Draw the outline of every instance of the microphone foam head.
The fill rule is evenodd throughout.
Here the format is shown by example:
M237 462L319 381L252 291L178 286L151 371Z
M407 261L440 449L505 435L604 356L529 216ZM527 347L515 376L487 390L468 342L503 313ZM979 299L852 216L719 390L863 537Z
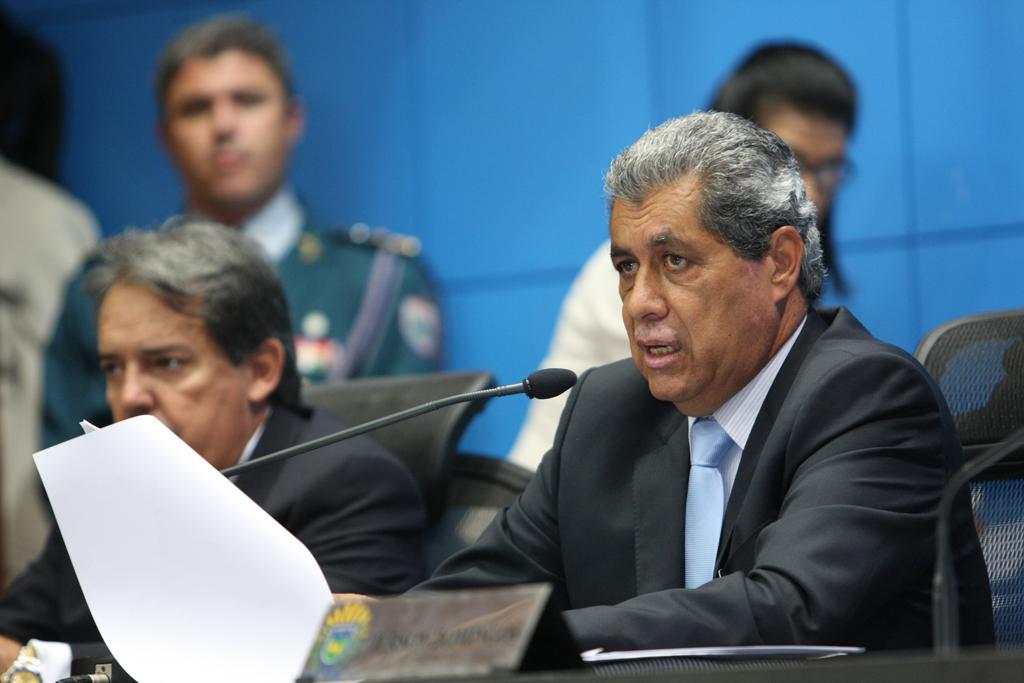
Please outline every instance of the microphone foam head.
M573 386L577 380L576 374L571 370L559 368L549 368L536 371L530 374L524 382L525 392L529 398L546 399L558 396Z

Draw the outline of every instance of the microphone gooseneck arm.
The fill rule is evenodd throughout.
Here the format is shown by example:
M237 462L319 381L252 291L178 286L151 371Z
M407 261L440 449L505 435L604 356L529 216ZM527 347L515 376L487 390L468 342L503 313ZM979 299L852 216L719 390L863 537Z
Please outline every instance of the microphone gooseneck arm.
M522 382L456 395L435 400L318 438L309 442L301 443L274 453L223 469L220 473L230 476L268 465L405 420L455 404L506 395L524 393L531 398L549 398L562 393L575 383L577 377L571 371L560 369L545 369L534 372Z

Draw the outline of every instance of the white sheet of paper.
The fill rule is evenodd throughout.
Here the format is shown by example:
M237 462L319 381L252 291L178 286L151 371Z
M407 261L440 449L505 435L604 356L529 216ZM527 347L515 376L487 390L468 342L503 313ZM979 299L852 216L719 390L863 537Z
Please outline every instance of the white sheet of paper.
M297 678L332 597L321 571L308 549L154 417L142 416L111 425L37 453L34 457L81 586L103 638L120 664L135 680L152 683L185 679L197 683L231 681L279 683Z

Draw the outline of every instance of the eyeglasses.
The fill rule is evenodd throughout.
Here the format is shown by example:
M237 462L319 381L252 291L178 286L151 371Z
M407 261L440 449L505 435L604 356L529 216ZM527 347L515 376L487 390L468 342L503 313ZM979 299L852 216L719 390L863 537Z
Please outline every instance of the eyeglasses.
M834 193L842 183L855 176L856 168L852 161L845 159L835 159L812 165L797 156L797 160L800 166L801 172L811 175L820 191L829 194Z

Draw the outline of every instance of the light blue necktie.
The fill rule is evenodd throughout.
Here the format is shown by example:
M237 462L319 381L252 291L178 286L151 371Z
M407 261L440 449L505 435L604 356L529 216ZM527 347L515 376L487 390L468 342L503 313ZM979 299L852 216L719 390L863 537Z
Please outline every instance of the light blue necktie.
M712 579L724 512L724 486L719 464L733 443L729 436L712 417L697 419L691 428L691 459L685 516L685 588L697 588Z

